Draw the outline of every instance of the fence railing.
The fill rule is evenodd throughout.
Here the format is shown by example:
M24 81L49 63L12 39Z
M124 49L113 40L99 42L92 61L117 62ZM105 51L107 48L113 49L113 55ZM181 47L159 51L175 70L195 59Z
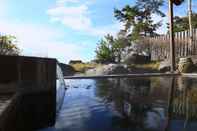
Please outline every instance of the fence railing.
M140 44L141 43L149 46L145 46L148 47L150 51L152 60L162 60L168 58L169 58L170 50L170 42L169 35L161 35L163 36L149 37L145 37L141 40ZM177 58L187 56L193 55L197 55L197 29L193 29L193 36L191 40L188 29L187 31L179 32L175 33L175 53Z

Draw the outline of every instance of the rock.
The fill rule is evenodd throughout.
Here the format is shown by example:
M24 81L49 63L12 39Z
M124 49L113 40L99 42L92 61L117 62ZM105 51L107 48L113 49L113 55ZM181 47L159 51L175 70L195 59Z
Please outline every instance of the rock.
M59 64L59 65L61 68L64 76L74 75L76 71L75 70L72 66L66 64L60 63Z
M110 64L106 65L103 66L99 67L98 67L94 69L88 70L86 73L86 74L91 75L105 75L120 74L125 74L130 72L127 67L126 65L120 64Z
M129 73L129 70L128 70L126 65L118 64L110 64L103 67L103 73L104 75L119 74L124 74Z
M188 58L180 58L178 65L178 70L182 73L191 73L194 69L194 65L191 58L187 57Z
M95 69L89 69L86 71L85 72L86 75L97 75L96 71L97 73L97 68L93 68Z
M150 61L150 57L142 54L139 54L132 52L128 54L123 58L122 58L124 63L129 64L139 64L146 63Z
M160 61L159 70L159 71L164 72L170 71L170 61L169 60L165 60L161 62Z

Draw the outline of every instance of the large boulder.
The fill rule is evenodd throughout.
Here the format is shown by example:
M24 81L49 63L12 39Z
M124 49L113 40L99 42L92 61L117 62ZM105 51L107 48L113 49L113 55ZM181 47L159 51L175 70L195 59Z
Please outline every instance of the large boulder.
M92 75L105 75L120 74L125 74L130 72L127 67L126 65L120 64L110 64L102 66L101 66L94 69L89 70L85 73L87 74Z
M182 73L191 73L194 69L194 65L191 58L187 57L188 58L180 58L178 66L178 70Z
M123 58L123 62L127 64L141 64L145 63L150 62L150 57L148 55L133 53L135 52L132 52L128 54Z
M129 73L129 70L128 70L126 65L118 64L111 64L103 66L103 73L104 75L117 74L124 74Z
M159 71L164 72L170 71L170 61L169 60L165 60L161 62L160 61L159 70Z

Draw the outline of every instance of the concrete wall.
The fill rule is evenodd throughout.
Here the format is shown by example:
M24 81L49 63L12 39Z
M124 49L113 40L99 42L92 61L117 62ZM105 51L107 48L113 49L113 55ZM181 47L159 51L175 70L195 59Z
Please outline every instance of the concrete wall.
M0 87L0 95L8 93L11 97L11 102L7 107L0 115L0 131L29 131L44 127L50 126L54 125L55 121L56 113L56 63L57 63L55 59L49 59L30 57L6 56L0 56Z

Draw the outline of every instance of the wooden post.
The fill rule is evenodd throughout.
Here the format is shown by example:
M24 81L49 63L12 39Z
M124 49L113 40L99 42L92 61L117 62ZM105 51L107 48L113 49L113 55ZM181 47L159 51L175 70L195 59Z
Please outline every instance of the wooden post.
M171 72L174 72L175 70L175 53L174 40L174 36L173 21L173 0L169 0L169 25L170 29L169 27L170 31L169 30L170 34L170 54L171 68Z
M194 34L195 38L195 39L194 46L195 44L194 49L194 55L197 55L197 50L196 52L197 48L197 29L195 29L195 34L194 32L195 36Z
M192 27L192 7L191 0L188 0L188 11L189 25L189 55L192 55L192 41L193 37L192 39L193 36Z
M184 55L182 56L187 56L187 39L188 35L187 37L187 31L184 31L183 35L184 43Z

